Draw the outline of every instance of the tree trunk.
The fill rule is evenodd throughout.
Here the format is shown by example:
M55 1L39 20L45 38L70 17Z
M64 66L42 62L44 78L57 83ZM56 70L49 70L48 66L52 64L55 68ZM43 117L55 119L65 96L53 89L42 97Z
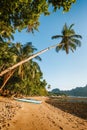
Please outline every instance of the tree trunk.
M15 71L14 69L13 71L12 71L5 75L4 79L3 84L0 89L1 92L2 90L8 81Z
M23 64L30 60L43 53L53 48L55 48L55 47L60 45L61 44L58 44L51 46L40 51L35 54L34 54L28 58L21 61L11 67L10 67L6 69L0 73L0 76L2 76L8 72Z

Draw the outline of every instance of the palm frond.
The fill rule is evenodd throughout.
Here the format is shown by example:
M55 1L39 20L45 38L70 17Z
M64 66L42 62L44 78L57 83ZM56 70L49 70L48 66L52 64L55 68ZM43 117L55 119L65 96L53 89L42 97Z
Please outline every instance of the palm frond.
M73 39L73 41L76 45L80 47L81 45L81 41L77 39Z
M66 52L67 55L69 52L69 48L68 44L65 44L62 48L62 50Z
M70 31L74 25L75 24L71 24L69 28Z
M41 57L37 56L34 58L40 61L42 61Z
M63 44L61 43L56 47L55 51L56 49L56 52L59 52L62 48Z
M68 29L68 27L66 23L65 24L63 28L61 33L64 35L65 35Z
M33 61L33 65L32 63L33 66L31 67L36 68L40 73L41 71L40 67L37 62Z
M74 54L74 51L71 47L70 49Z
M61 35L56 35L51 37L52 39L63 38L63 36Z
M71 35L70 37L74 38L74 37L82 39L82 36L77 34L73 34L75 35Z
M63 30L67 30L68 28L67 24L65 22L64 28L63 26Z
M72 50L76 50L76 45L72 42L71 41L69 48Z

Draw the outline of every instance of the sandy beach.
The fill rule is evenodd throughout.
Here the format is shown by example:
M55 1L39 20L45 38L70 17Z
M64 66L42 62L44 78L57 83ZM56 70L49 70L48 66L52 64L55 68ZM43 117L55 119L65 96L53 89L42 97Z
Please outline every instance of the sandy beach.
M34 97L34 99L42 100L43 102L40 104L27 103L23 102L18 102L14 100L6 98L4 98L0 97L0 130L87 130L87 119L79 117L73 114L71 114L67 111L63 111L63 110L57 107L56 107L50 103L48 98L46 97Z

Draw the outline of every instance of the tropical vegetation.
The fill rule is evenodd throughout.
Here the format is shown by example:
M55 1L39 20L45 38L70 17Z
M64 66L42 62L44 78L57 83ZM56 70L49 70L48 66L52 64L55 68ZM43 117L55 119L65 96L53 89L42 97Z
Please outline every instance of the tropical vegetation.
M69 11L69 8L70 10L72 4L76 2L76 0L57 0L59 1L55 0L13 0L15 1L9 0L1 0L0 3L0 8L1 6L0 11L0 39L3 40L9 39L7 40L13 39L13 32L14 34L17 29L20 33L20 31L26 28L28 32L29 31L34 32L34 30L38 30L38 26L40 25L39 19L42 14L47 15L49 15L50 14L49 9L50 6L52 6L54 11L56 11L58 9L62 8L64 12L65 11Z
M46 95L47 93L45 87L47 83L46 82L43 78L43 73L41 71L39 66L37 62L33 60L31 60L27 62L26 63L21 65L17 68L10 71L4 75L0 78L0 85L1 93L5 95L8 94L12 94L19 93L27 95ZM35 50L38 50L31 44L33 43L29 43L22 45L21 43L17 43L15 44L13 43L9 45L4 47L4 45L1 51L3 54L4 55L0 55L1 56L0 61L1 61L0 64L1 67L0 70L1 71L7 67L12 65L32 55ZM39 56L35 58L41 61L41 58ZM5 52L7 53L4 53Z
M62 39L59 45L60 46L56 46L56 51L58 52L60 50L64 50L68 55L70 49L73 53L75 51L73 50L76 50L76 48L81 46L81 41L80 42L79 37L80 39L83 37L80 35L76 34L73 28L71 28L75 25L73 24L72 24L69 26L66 25L68 24L65 24L61 33L62 33L62 35L58 35L52 36L52 39L61 38Z
M72 29L73 25L67 26L67 24L65 24L62 31L62 35L60 35L52 36L52 39L59 38L61 38L61 42L49 47L44 49L39 52L35 53L37 49L29 42L25 44L19 43L13 43L12 40L14 40L13 34L17 31L21 32L24 28L25 29L29 32L35 33L34 32L34 30L38 30L38 26L40 25L39 19L42 14L46 15L50 15L49 9L50 5L52 7L54 12L61 8L66 12L71 8L72 3L76 3L76 0L66 0L68 1L62 0L57 1L55 0L18 0L14 1L8 0L1 0L0 5L0 7L4 7L0 9L0 59L0 93L4 95L9 94L19 94L19 93L27 95L45 95L47 94L46 87L47 84L45 79L43 79L43 74L40 69L40 67L34 58L41 61L41 59L39 55L51 49L56 47L56 51L63 50L68 54L70 49L72 52L78 48L76 47L81 45L81 43L79 39L82 38L81 35L76 34L74 30ZM47 88L50 88L49 84Z
M23 94L31 94L29 95L36 94L34 95L40 94L42 88L43 92L43 94L45 93L46 95L45 85L46 87L46 82L45 80L41 81L42 75L42 73L39 66L36 62L31 59L36 58L40 60L42 59L37 55L39 55L44 52L49 50L52 48L56 47L56 51L58 52L60 50L66 50L64 51L68 54L70 49L72 52L77 49L76 48L76 47L81 45L81 41L78 39L83 37L80 36L82 35L77 35L73 29L72 30L73 24L69 26L68 26L65 24L62 31L62 35L57 35L52 37L52 39L57 38L62 38L60 43L57 44L49 47L35 54L32 53L36 50L38 50L37 49L33 47L31 43L28 43L24 45L22 45L19 43L13 44L13 43L7 46L5 45L6 48L3 46L2 50L5 49L6 49L6 56L8 56L8 58L6 58L6 64L3 64L5 59L3 59L4 54L3 52L3 56L1 56L1 76L2 76L1 81L2 84L0 89L2 90L6 84L5 90L7 87L8 91L10 88L10 92L14 90L15 91L17 91ZM7 65L11 65L13 66L8 68L8 66ZM38 88L40 91L40 92L37 92ZM5 68L5 70L2 69ZM14 87L13 85L14 82ZM9 79L9 83L8 81ZM7 67L7 70L6 68Z

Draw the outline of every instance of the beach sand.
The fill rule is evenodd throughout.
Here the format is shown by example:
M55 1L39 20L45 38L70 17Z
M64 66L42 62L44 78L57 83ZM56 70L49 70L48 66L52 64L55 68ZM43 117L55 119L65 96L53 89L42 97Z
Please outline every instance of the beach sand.
M49 103L46 103L49 102L49 101L48 97L34 97L34 99L42 100L43 102L40 104L27 103L23 102L19 102L9 99L0 97L0 130L87 130L87 120L76 116L77 115L70 114L69 112L65 111L62 110Z

